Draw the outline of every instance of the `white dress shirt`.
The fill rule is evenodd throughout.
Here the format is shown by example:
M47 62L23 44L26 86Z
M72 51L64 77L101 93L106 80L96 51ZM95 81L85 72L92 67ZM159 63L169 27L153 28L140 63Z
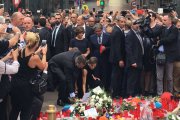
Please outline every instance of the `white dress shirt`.
M1 76L4 74L14 74L18 72L19 68L19 66L20 66L18 61L13 61L12 64L8 64L1 60L0 61L0 83L1 81ZM0 104L3 100L4 99L0 99Z
M13 61L12 64L7 64L4 62L0 60L0 80L1 82L1 78L2 74L14 74L18 72L19 68L19 66L20 66L18 61Z

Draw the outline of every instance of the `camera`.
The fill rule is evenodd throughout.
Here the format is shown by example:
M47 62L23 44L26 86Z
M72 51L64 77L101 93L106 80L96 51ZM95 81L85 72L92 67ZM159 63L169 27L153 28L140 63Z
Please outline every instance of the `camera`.
M43 47L47 44L47 40L42 40L41 46Z
M140 28L143 28L149 26L151 21L150 17L152 16L148 15L147 17L143 17L135 21L134 24L140 24Z
M8 27L6 31L8 33L12 33L13 32L12 28L10 28Z
M176 10L177 3L169 3L171 4L167 4L163 5L163 13L169 13Z

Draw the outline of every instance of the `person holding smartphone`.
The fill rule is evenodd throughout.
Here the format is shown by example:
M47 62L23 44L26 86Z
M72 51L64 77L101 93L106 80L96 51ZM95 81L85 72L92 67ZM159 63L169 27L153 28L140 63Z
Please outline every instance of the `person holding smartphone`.
M1 59L0 60L0 119L3 120L7 120L8 117L6 116L8 115L7 111L8 107L7 108L8 100L8 95L10 91L11 82L9 81L11 80L9 76L11 75L9 74L16 74L18 72L19 68L19 63L17 59L18 55L18 49L14 50L11 50L6 56ZM6 62L10 60L12 60L12 63L7 63L9 62Z

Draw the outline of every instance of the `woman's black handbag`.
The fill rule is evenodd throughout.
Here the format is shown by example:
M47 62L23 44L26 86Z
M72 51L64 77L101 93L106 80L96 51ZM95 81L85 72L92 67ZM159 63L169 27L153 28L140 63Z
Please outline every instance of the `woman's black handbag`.
M47 89L47 80L44 78L39 74L34 78L32 80L31 78L30 82L32 89L33 93L37 95L41 95L45 93Z
M156 57L156 61L158 65L164 65L166 61L166 54L163 52L159 52Z

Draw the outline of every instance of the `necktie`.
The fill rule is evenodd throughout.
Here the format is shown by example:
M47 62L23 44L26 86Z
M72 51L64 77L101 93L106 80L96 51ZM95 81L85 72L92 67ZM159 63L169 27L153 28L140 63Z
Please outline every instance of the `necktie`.
M54 46L54 44L56 36L57 27L55 27L53 33L52 34L52 38L51 45Z
M141 37L139 32L136 32L136 36L137 36L141 45L142 51L143 56L144 54L144 49L142 37Z

